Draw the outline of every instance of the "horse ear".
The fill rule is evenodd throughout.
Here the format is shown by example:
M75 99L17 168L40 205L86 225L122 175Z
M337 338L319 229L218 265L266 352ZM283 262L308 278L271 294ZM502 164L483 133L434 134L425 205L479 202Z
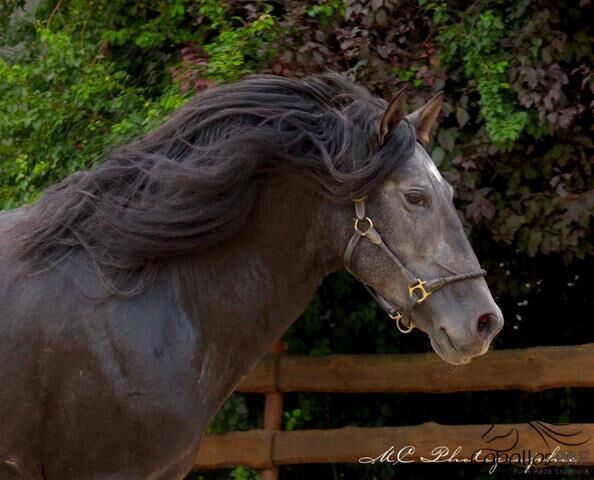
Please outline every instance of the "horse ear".
M396 93L396 94L389 104L382 117L379 126L379 145L383 144L387 135L391 130L393 128L405 118L407 111L407 106L408 100L407 98L406 87L404 87Z
M415 127L418 139L421 144L426 145L429 141L429 137L431 129L437 118L441 110L443 102L443 92L440 92L433 97L422 107L408 115L407 118L411 124Z

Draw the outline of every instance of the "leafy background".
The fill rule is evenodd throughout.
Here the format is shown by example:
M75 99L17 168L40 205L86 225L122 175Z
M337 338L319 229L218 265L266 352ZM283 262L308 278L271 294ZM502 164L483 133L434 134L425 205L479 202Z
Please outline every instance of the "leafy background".
M506 327L496 341L496 348L578 344L593 341L594 237L592 233L594 206L594 156L592 143L594 100L592 9L590 0L511 0L437 1L365 0L201 0L159 0L130 2L122 0L30 0L24 12L25 0L0 0L0 208L12 208L35 199L41 190L70 173L99 161L108 148L159 125L168 114L198 91L259 71L294 77L331 69L341 72L385 98L407 84L418 106L438 90L445 90L447 99L431 154L457 192L457 205L481 262L489 272L488 280L506 316ZM370 395L290 394L285 397L284 429L354 426L410 425L431 420L449 424L523 421L527 420L594 422L590 390L565 388L530 394L520 391L431 395L425 394ZM335 353L396 353L428 351L428 341L421 333L400 337L362 289L342 272L326 280L306 312L285 335L290 354L319 355ZM281 478L422 478L439 473L429 466L376 467L349 465L283 466ZM232 395L209 429L214 433L262 426L263 396ZM490 477L479 467L450 465L439 470L459 478L507 478L511 473L502 468ZM256 479L254 471L237 469L190 476L195 479ZM589 476L577 469L570 477Z

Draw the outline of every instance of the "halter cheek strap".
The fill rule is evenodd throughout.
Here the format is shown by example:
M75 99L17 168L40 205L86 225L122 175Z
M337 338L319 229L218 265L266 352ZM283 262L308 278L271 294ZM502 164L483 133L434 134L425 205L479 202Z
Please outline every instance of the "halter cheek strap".
M345 250L344 259L345 268L352 274L350 267L354 250L361 239L365 238L375 245L379 247L396 266L406 281L408 288L408 302L401 308L397 308L371 287L365 284L366 289L379 305L396 323L397 329L403 333L409 333L414 327L410 313L415 306L425 301L432 293L450 283L485 276L486 272L483 268L466 273L446 276L427 281L423 281L404 265L398 257L384 242L380 234L376 229L370 217L366 215L365 197L354 200L356 216L354 220L354 232Z

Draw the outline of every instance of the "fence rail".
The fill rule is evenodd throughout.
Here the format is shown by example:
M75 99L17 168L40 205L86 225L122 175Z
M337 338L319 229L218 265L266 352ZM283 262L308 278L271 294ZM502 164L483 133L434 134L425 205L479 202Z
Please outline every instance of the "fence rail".
M328 430L304 430L289 432L275 432L264 430L254 430L207 437L198 455L197 468L205 469L228 468L240 465L253 468L267 468L273 465L326 463L356 463L363 457L378 458L392 447L394 452L391 458L386 456L385 461L394 460L398 451L404 461L420 462L421 458L434 459L443 454L442 459L451 457L459 447L460 450L453 458L472 461L475 452L482 450L473 460L480 462L490 459L489 454L494 450L503 451L515 443L515 438L519 439L518 445L505 454L535 455L553 451L556 445L552 439L543 440L538 430L529 424L467 425L445 425L430 422L415 426L360 428L350 427ZM560 445L559 459L567 458L567 452L580 461L580 465L594 465L594 442L588 440L594 439L594 424L570 424L563 428L562 434L572 436L567 442L577 443L586 442L582 445ZM504 436L490 443L481 437L490 430L489 439ZM413 452L408 447L415 447Z
M266 357L252 370L238 387L236 391L247 393L290 392L340 392L344 393L403 392L440 393L518 389L529 391L537 391L568 386L575 387L594 387L594 343L585 345L537 347L513 350L495 350L473 360L468 365L452 366L445 363L433 353L396 355L335 355L324 357L282 356L276 361L271 357Z
M377 457L392 446L395 450L414 445L415 451L406 458L417 462L423 457L431 459L433 449L442 446L452 450L461 447L460 458L470 455L479 448L505 450L514 434L519 439L515 450L549 453L553 439L548 440L542 429L532 423L501 425L442 425L431 422L415 426L369 428L347 428L328 430L279 431L283 392L411 392L440 393L518 389L532 392L561 387L594 387L594 343L574 346L555 346L493 351L463 366L448 366L434 354L381 355L336 355L319 358L281 355L277 344L272 354L264 358L241 382L236 391L267 393L266 429L205 436L196 463L196 468L206 469L242 466L263 469L265 478L278 478L277 465L309 463L357 462L361 457ZM556 438L574 438L569 446L561 446L562 450L577 455L582 465L594 465L594 424L574 424L566 426L547 427L563 431Z

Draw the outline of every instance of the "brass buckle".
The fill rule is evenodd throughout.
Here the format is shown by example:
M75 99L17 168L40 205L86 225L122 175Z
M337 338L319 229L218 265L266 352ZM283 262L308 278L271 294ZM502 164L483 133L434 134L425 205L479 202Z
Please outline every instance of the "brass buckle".
M374 227L373 223L370 217L366 215L366 217L362 219L356 218L354 220L354 228L355 230L360 236L365 237ZM359 227L359 222L363 220L367 222L368 222L368 228L364 231L362 231Z
M405 328L401 325L403 325L402 318L403 318L401 313L397 312L395 313L397 314L392 314L388 313L389 317L395 320L397 328L401 333L405 334L410 333L413 329L414 327L411 321L407 328Z
M419 279L417 279L417 283L416 283L408 288L410 298L414 296L413 295L418 289L421 293L421 297L418 297L416 303L421 303L426 300L426 298L433 292L427 292L424 286L426 282Z

